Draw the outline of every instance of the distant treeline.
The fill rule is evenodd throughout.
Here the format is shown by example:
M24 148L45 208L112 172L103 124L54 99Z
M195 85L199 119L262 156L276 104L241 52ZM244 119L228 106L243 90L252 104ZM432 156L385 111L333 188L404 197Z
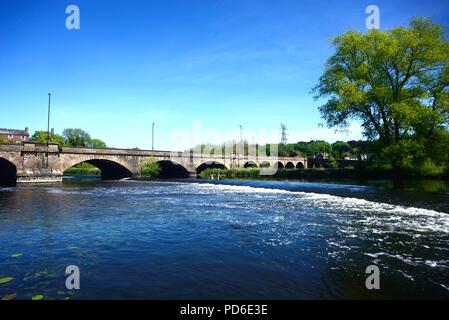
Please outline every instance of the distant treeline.
M199 177L203 179L236 179L279 180L287 179L290 180L323 180L344 179L365 180L388 179L392 179L396 178L391 169L361 166L353 168L319 168L297 169L280 169L273 175L260 175L260 168L234 169L206 169L199 174ZM403 178L449 178L449 172L443 173L439 175L427 174L415 171L405 170L399 175Z
M359 158L369 149L369 142L352 140L347 142L339 141L331 144L322 140L313 140L308 142L302 141L296 143L282 144L276 144L277 148L277 155L281 157L294 157L299 156L310 157L314 157L320 154L325 154L332 159ZM203 144L195 146L192 150L199 153L224 154L227 152L231 152L235 154L239 152L241 147L237 142L231 142L220 145L208 144ZM250 153L258 155L270 155L271 144L266 144L262 145L256 144L250 144L245 140L243 143L243 152L246 156Z
M99 139L91 138L89 133L81 129L75 128L68 128L64 129L62 135L56 134L51 134L49 139L47 131L36 131L30 138L30 140L41 144L45 144L48 142L57 143L60 148L64 146L80 147L101 148L107 148L106 143Z

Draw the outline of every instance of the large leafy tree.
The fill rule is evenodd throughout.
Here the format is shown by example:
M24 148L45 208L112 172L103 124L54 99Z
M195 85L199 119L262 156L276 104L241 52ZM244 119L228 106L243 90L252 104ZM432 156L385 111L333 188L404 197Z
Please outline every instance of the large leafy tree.
M338 159L343 159L347 156L351 154L351 147L348 142L338 141L331 145L334 157Z
M319 154L320 153L327 153L329 154L332 150L331 146L328 142L320 140L313 140L309 142L300 141L294 145L293 146L294 150L296 150L301 154L309 157L313 157Z
M60 135L56 134L52 135L49 140L47 131L35 131L33 135L30 138L30 140L40 144L45 144L48 142L58 143L59 147L63 147L65 144L64 138Z
M319 109L329 127L347 127L350 121L356 119L361 121L366 138L380 142L386 157L390 159L393 167L400 167L406 160L414 161L429 156L430 150L425 149L438 137L444 136L447 132L449 120L449 43L445 38L443 28L427 19L418 18L413 20L408 28L399 27L388 31L373 30L366 33L350 31L336 37L333 41L336 51L327 61L324 73L314 89L316 99L323 98L328 99Z
M56 143L62 148L64 146L76 146L96 148L108 148L105 142L99 139L91 138L89 134L85 131L81 129L74 129L68 128L63 131L63 135L55 134L50 137L49 141ZM29 139L40 144L46 144L48 140L47 137L47 131L36 131Z
M88 147L91 140L90 134L81 129L75 128L68 128L63 130L63 136L66 140L66 141L69 146L82 147Z
M107 146L105 142L99 139L94 138L89 141L88 146L94 148L107 148Z

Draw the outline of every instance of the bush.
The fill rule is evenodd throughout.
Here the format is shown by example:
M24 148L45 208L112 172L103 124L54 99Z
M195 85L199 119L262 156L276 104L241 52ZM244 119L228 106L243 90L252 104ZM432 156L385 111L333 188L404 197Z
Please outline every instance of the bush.
M387 146L382 149L381 159L387 163L392 164L394 168L407 171L412 171L416 168L416 164L424 160L425 152L425 148L422 141L417 141L409 139L403 139L393 144Z
M101 170L94 166L88 163L83 162L76 165L68 169L64 172L64 175L69 176L73 176L92 175L99 175L101 174Z
M323 180L346 179L390 179L395 178L393 170L387 167L357 167L355 168L318 168L296 169L279 169L274 175L268 176L260 176L260 168L242 169L206 169L199 174L199 178L206 179L216 178L225 179L247 179L270 180ZM420 171L402 170L400 173L403 178L422 177L440 177L449 173L447 170L445 174L443 167L439 167L430 162L426 163L428 164L423 165Z
M10 140L6 138L0 137L0 144L10 144L11 142Z
M417 174L422 177L436 177L443 176L445 172L445 168L441 166L437 166L431 159L427 158L426 158L423 163L423 164L418 167L417 170Z
M151 158L143 161L140 166L140 172L142 177L147 178L157 178L160 174L161 170L160 166L155 159Z

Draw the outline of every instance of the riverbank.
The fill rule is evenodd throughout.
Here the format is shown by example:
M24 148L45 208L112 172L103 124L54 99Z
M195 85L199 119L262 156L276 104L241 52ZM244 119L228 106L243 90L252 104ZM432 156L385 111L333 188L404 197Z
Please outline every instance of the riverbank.
M94 169L76 168L70 168L64 172L64 176L99 176L101 175L101 171L98 169Z
M98 168L88 163L80 163L68 169L64 172L64 176L100 176L102 171Z
M203 179L240 179L263 180L317 180L340 179L367 180L374 180L397 179L398 177L404 179L436 179L449 181L449 176L447 174L433 175L422 175L416 172L410 172L405 171L394 174L392 170L377 168L318 168L296 169L279 169L274 175L260 175L260 168L249 168L245 169L207 169L201 172L198 176Z

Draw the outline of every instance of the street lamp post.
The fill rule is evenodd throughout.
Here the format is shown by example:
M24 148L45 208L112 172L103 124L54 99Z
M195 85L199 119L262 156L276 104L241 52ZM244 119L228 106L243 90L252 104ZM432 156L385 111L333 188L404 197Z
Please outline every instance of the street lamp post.
M243 137L242 139L242 125L239 125L240 129L240 147L239 158L238 165L240 168L240 158L243 152L244 155Z
M154 130L155 124L153 121L152 126L152 150L154 150Z
M47 147L49 146L50 138L50 114L51 108L50 110L51 97L51 93L48 93L48 110L47 127Z

